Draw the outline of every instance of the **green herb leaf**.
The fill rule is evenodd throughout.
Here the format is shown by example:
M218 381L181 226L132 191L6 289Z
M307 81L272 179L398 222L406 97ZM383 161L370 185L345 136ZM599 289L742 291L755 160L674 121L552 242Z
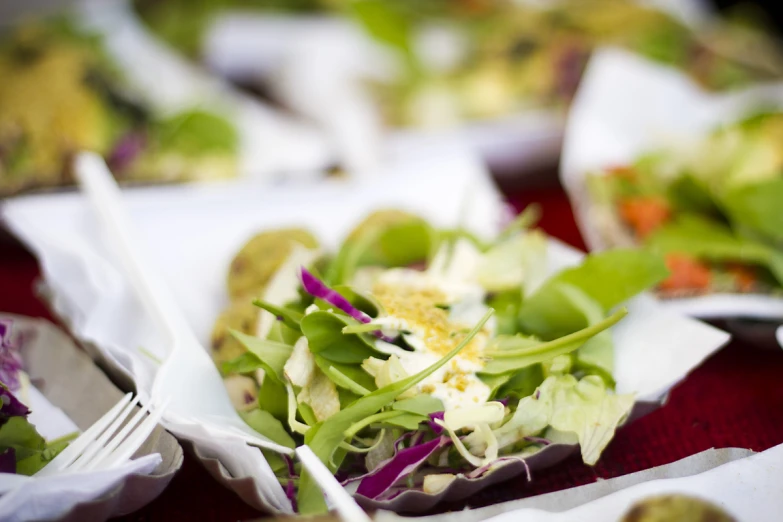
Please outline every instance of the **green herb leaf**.
M355 17L372 37L384 44L388 45L402 53L412 68L416 66L412 50L412 28L409 20L400 12L394 8L394 4L380 0L358 0L349 4Z
M405 412L400 415L382 421L383 424L399 427L401 427L407 430L414 430L418 429L420 424L428 420L427 416L418 414Z
M246 352L231 360L224 362L221 367L221 370L224 375L252 373L259 369L265 369L266 366L254 353Z
M612 375L614 367L614 347L611 333L605 329L586 341L576 352L577 363L587 367L595 367L599 369L605 374ZM559 289L572 304L583 313L588 325L595 325L604 320L605 315L600 305L577 287L563 283Z
M281 319L285 325L294 330L301 331L300 323L305 314L287 307L280 307L259 299L253 301L254 305L265 310Z
M313 356L316 364L321 370L325 374L330 377L329 368L333 367L341 373L362 387L372 392L377 389L374 378L362 369L359 365L338 363L327 359L317 354ZM347 389L340 383L333 381L338 386Z
M258 404L261 409L268 412L276 418L283 422L287 421L288 410L287 391L283 383L273 378L267 378L265 377L261 385L258 395Z
M307 338L311 352L333 362L349 364L359 364L369 357L377 356L378 354L370 337L365 334L343 334L343 327L358 323L350 317L324 311L319 311L306 315L301 322L302 332Z
M771 180L742 186L730 189L721 197L721 201L731 221L738 225L748 228L775 242L783 242L783 213L779 207L783 201L783 178L778 177Z
M565 283L575 286L597 302L606 311L658 283L669 274L661 255L640 250L619 249L589 255L581 265L563 271L546 281L543 286L522 304L519 317L521 330L538 336L546 340L558 338L583 328L587 323L582 312L558 289L558 284Z
M273 442L295 450L296 445L294 440L288 433L281 422L270 413L260 409L256 409L248 412L240 412L242 419L253 429Z
M627 314L627 310L621 309L604 320L573 333L545 343L532 344L530 338L521 338L519 348L509 349L508 344L512 343L510 338L502 340L507 343L507 349L499 350L491 350L486 354L492 358L481 370L480 374L502 374L516 371L529 366L549 360L559 355L567 354L577 349L596 334L613 326Z
M237 131L231 123L222 117L215 114L197 110L178 113L167 119L156 122L153 132L153 140L161 150L169 150L196 156L212 153L232 153L237 150L239 139Z
M444 407L442 401L427 394L422 394L411 398L395 401L392 406L392 409L416 414L426 416L432 413L444 411Z
M231 329L230 332L250 353L256 356L268 376L280 382L285 382L284 377L283 369L286 362L291 355L293 347L289 345L252 336L243 333L236 330Z

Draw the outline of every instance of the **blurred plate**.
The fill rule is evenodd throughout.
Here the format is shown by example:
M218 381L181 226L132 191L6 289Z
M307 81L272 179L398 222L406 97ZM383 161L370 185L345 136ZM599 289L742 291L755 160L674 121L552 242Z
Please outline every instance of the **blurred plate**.
M589 195L585 182L586 175L612 166L629 164L642 153L672 144L686 144L700 138L720 124L735 121L757 107L783 108L783 83L766 84L729 94L714 94L703 91L681 73L619 49L606 48L595 52L572 106L566 131L560 177L571 201L577 222L590 250L599 250L612 247L601 233L601 216ZM663 304L675 312L707 319L738 318L777 321L783 318L783 298L771 295L753 294L710 294L702 296L662 300Z

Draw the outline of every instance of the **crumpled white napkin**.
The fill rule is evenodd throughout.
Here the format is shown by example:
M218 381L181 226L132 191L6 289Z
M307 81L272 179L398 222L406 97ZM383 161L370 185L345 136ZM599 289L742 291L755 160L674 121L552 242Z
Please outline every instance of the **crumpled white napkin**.
M53 405L38 389L31 385L27 391L29 400L27 405L32 412L28 415L28 421L34 425L39 434L47 440L51 440L80 431L74 422L59 408Z
M20 486L0 497L0 520L7 522L20 522L30 520L49 520L61 517L76 505L99 497L108 492L128 476L134 474L150 474L162 461L160 454L155 453L141 457L109 470L78 472L39 478L34 477L23 482Z

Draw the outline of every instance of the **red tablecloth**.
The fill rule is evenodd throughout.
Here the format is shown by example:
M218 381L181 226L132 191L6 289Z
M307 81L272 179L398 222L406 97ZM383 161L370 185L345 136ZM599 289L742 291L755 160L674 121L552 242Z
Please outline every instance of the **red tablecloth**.
M760 451L783 442L783 386L778 385L783 375L783 351L762 349L738 342L734 342L706 362L675 389L665 407L621 429L596 466L591 468L582 464L577 455L553 469L536 473L530 483L520 478L478 494L458 504L440 506L441 511L488 504L558 490L617 476L672 462L709 448L740 447ZM118 519L128 521L161 521L184 520L216 521L243 520L260 516L230 492L215 484L196 461L187 455L182 471L175 477L170 486L157 500L137 513ZM34 258L22 249L2 244L0 258L0 311L51 318L45 306L34 297L31 286L39 271ZM518 208L532 201L538 202L543 208L542 228L552 235L578 247L584 247L565 197L559 189L541 189L527 192L524 196L511 196L512 203Z

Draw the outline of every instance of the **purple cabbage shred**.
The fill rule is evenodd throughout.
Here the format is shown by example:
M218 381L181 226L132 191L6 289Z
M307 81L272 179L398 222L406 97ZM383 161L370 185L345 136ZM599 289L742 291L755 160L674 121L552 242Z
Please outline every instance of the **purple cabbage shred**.
M0 320L0 382L11 390L15 391L19 389L20 385L18 375L22 368L22 363L18 345L13 342L11 333L12 331L12 321L8 320Z
M111 168L115 170L122 170L128 167L142 152L146 144L145 136L141 133L137 132L129 132L120 138L111 152L107 160Z
M0 386L0 423L12 417L26 417L30 412L29 408L16 398L16 397L10 390L3 386Z
M434 422L436 419L440 420L444 420L444 412L439 412L429 413L430 420L428 422L429 426L436 435L440 435L443 431L443 427Z
M322 300L339 309L354 319L364 324L371 322L371 317L355 307L344 297L334 290L330 288L306 269L305 267L301 267L301 278L304 290L314 297ZM389 342L393 342L395 338L383 335L381 331L374 331L373 334L380 339Z
M427 442L401 450L392 458L362 479L357 489L356 493L371 499L375 499L382 495L395 485L398 481L409 476L435 452L451 443L449 437L438 437Z
M281 455L285 462L287 466L287 470L289 475L289 479L286 486L285 491L287 497L291 502L293 511L296 512L298 511L296 499L296 490L293 478L296 476L294 467L294 463L290 456L283 454Z
M16 457L14 448L7 448L4 452L0 453L0 473L16 473Z

